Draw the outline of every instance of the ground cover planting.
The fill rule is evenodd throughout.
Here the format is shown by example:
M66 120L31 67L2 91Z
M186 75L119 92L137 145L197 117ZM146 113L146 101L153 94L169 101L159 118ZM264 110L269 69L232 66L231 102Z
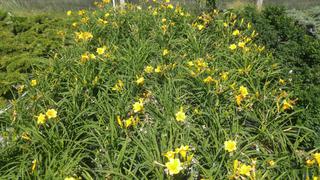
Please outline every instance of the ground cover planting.
M167 1L146 3L142 5L128 5L114 9L108 0L95 3L97 10L68 11L66 15L70 22L64 37L72 37L70 45L60 49L53 60L44 67L33 69L31 77L23 83L24 88L17 92L17 98L11 102L13 107L0 116L1 127L0 142L1 147L0 168L1 179L191 179L317 179L320 175L320 152L315 142L318 135L314 128L298 121L305 112L301 94L296 92L295 79L288 75L288 66L283 63L285 58L276 52L276 48L265 42L267 38L254 20L249 18L243 13L213 9L197 14L188 11Z

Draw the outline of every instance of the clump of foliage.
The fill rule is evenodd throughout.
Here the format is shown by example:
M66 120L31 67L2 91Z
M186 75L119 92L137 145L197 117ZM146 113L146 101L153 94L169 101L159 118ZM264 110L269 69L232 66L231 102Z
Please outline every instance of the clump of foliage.
M265 48L265 44L254 42L259 36L251 23L231 12L221 12L214 10L197 15L188 13L182 8L166 2L146 4L147 10L139 6L128 5L119 9L111 8L107 0L95 4L100 8L93 12L83 10L76 12L68 11L68 15L79 19L72 26L75 45L59 53L55 61L42 71L35 71L33 79L26 83L26 89L20 91L20 95L26 90L30 92L23 98L12 102L12 108L0 118L2 132L1 139L0 173L3 179L79 179L167 179L264 179L280 178L287 179L299 179L311 175L315 176L319 175L320 158L317 149L306 150L304 145L315 136L314 132L303 125L296 122L296 117L301 110L295 93L290 85L287 73L270 51Z
M265 44L267 48L271 50L287 73L287 76L291 82L290 83L296 94L299 98L299 106L306 110L297 119L298 122L311 128L316 132L320 132L320 124L319 120L320 116L320 99L319 95L320 91L320 39L309 33L305 25L301 24L298 19L294 19L287 14L285 9L281 7L269 7L265 9L260 13L253 8L248 7L240 13L243 17L252 21L255 29L259 32L259 35L255 41ZM317 146L320 146L320 137L318 133L317 138L314 139ZM312 12L315 14L315 7ZM316 32L317 35L320 32Z
M28 17L18 17L4 12L0 12L0 29L1 27L0 35L1 39L0 48L0 96L10 100L16 90L13 86L17 86L29 78L32 69L39 68L44 68L49 62L50 57L52 57L55 51L70 43L70 38L65 36L66 32L65 25L66 27L66 20L55 18L44 15L39 15Z
M311 30L311 34L313 34L319 38L320 38L320 6L316 6L305 10L297 10L295 9L287 10L288 15L294 19L300 24L307 27L310 32Z
M6 11L0 9L0 21L3 21L7 16L8 15Z

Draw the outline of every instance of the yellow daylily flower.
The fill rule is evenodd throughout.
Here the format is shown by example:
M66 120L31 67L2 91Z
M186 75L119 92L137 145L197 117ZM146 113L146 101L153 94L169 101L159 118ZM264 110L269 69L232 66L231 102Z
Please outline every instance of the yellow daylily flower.
M114 91L118 91L119 92L123 90L124 86L124 84L122 80L118 80L117 82L112 89Z
M144 107L143 103L143 99L139 99L139 102L135 102L133 105L133 109L135 113L140 112L142 111Z
M37 81L38 80L34 79L32 81L31 79L30 85L33 87L37 85Z
M283 103L282 108L283 110L292 109L293 107L293 106L290 101L284 100Z
M181 145L181 147L176 149L177 154L178 153L180 153L181 156L185 159L186 157L186 155L189 150L189 146L188 145L186 146Z
M229 49L234 50L238 47L237 46L236 44L231 44L229 47Z
M245 97L244 98L248 95L248 91L246 87L244 86L240 86L239 91L241 96Z
M239 170L240 175L245 175L249 177L250 175L250 171L251 173L252 167L250 165L242 164L239 169Z
M159 65L155 68L154 72L155 70L155 73L161 73L162 69L160 65Z
M235 151L237 149L236 144L237 144L236 141L230 140L226 141L224 143L224 149L230 153L231 152Z
M70 10L67 11L67 16L71 16L72 15L72 11Z
M243 48L245 47L245 42L239 42L238 45L238 47Z
M185 112L184 113L182 106L179 111L175 114L176 118L177 121L181 122L185 121L186 117Z
M313 155L313 156L317 162L320 168L320 153L316 153L314 154Z
M306 165L309 167L313 166L315 162L315 160L313 159L310 159L306 160Z
M72 177L68 177L64 178L64 180L76 180L76 178Z
M123 124L121 119L120 116L117 116L117 122L120 127L123 128Z
M181 163L179 159L170 159L169 162L168 161L165 165L170 175L179 174L182 169L183 169L181 165Z
M132 115L131 117L126 120L125 121L125 128L126 128L130 127L133 123L134 119Z
M167 152L163 155L169 159L169 160L174 158L175 154L175 152L173 151L169 151Z
M37 160L35 158L32 162L32 169L31 167L32 172L34 172L36 168L37 164Z
M145 67L144 71L149 74L153 72L154 68L151 66L149 65Z
M136 84L139 85L143 85L144 83L144 77L137 77Z
M48 109L46 113L46 115L48 118L49 119L58 117L57 116L57 111L54 109Z
M169 50L168 49L164 49L162 55L165 56L169 54Z
M107 46L104 46L100 48L97 48L96 53L97 51L98 55L101 55L105 53L106 47Z
M37 117L37 124L44 124L46 121L46 115L45 115L42 113L40 113Z
M240 33L240 31L236 29L236 30L233 31L232 35L234 36L238 36Z
M209 84L213 82L215 82L215 80L216 79L212 78L212 76L209 76L203 80L204 83Z

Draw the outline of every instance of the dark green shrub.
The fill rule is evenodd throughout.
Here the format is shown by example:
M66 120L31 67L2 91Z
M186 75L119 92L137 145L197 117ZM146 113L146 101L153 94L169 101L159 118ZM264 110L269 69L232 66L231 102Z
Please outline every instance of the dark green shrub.
M20 33L25 32L31 28L32 26L32 25L29 19L25 17L16 17L12 18L13 23L12 32L16 35Z
M43 67L48 63L50 58L56 50L62 47L67 43L70 44L70 38L60 34L67 34L65 33L58 33L67 31L64 27L67 23L65 20L52 17L45 15L37 15L39 16L22 17L10 16L0 23L0 35L1 39L0 48L0 71L1 75L0 82L1 89L0 90L0 96L4 96L8 98L12 97L12 92L14 92L13 86L24 81L29 75L34 68L38 69ZM0 12L0 18L2 17Z
M319 98L320 90L320 75L319 71L320 65L320 40L310 35L305 27L301 25L294 19L288 16L285 8L279 7L268 7L260 13L253 7L248 7L241 11L242 17L249 19L253 24L254 28L258 31L259 35L256 40L261 43L265 44L267 48L274 52L274 56L279 60L279 62L286 70L283 76L289 80L291 79L290 85L294 87L294 93L299 97L299 101L298 105L306 110L301 116L297 117L298 123L306 125L311 128L316 132L320 132L320 124L319 120L320 116L320 96ZM320 138L315 137L315 141L319 146L320 142Z
M8 15L7 12L0 9L0 21L3 21L7 16Z
M216 2L217 4L217 0L207 0L207 6L210 8L216 8L217 7Z

